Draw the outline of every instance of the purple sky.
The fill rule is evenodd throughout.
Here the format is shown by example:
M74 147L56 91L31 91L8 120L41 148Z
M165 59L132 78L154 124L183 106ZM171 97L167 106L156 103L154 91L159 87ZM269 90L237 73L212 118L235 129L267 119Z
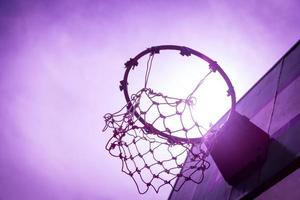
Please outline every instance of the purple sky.
M203 1L199 0L183 1L174 0L170 1L135 0L96 1L92 0L34 1L0 0L0 90L1 94L0 105L1 130L0 135L0 199L89 199L93 200L134 199L166 199L170 191L168 187L164 189L158 195L151 191L143 196L139 195L131 179L120 171L121 163L118 159L112 158L104 148L105 144L109 138L109 133L101 134L104 125L102 117L105 113L117 110L124 104L123 94L118 91L118 85L123 75L123 63L140 51L150 46L164 44L175 44L188 46L204 53L218 61L233 82L238 97L240 97L299 39L300 29L300 4L298 0L233 1Z

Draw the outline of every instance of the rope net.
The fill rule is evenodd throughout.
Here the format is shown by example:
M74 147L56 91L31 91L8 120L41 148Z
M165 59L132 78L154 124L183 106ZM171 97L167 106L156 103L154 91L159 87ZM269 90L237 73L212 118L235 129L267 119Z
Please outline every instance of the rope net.
M204 171L209 168L210 164L206 159L209 153L205 150L202 139L207 130L195 121L192 111L192 108L196 100L191 94L187 99L182 99L169 97L145 87L130 97L130 101L120 110L114 113L108 113L104 116L105 120L105 126L103 131L109 128L113 132L113 136L108 141L106 148L112 156L120 158L122 162L122 171L130 176L134 181L138 189L139 193L144 194L151 186L157 193L163 185L169 185L177 192L185 182L190 181L197 183L202 183Z

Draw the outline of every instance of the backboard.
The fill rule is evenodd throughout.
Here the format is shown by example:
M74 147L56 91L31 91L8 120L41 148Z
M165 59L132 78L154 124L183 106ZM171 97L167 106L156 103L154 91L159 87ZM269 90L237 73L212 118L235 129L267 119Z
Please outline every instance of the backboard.
M218 199L265 199L269 199L274 195L280 193L280 189L275 188L288 188L289 180L294 180L300 177L299 169L300 163L300 101L300 40L253 86L239 101L236 106L237 112L249 118L251 122L267 133L272 138L268 148L267 158L263 165L253 172L252 175L236 185L230 185L225 181L216 165L215 166L214 161L210 156L211 168L206 172L204 182L199 185L188 181L179 192L172 191L168 200L175 200L184 199L188 200L205 199L209 200ZM285 198L291 199L300 197L296 190L289 192L285 192ZM226 115L217 122L222 124L222 120L226 118ZM240 144L232 144L237 146ZM295 182L290 181L291 184Z

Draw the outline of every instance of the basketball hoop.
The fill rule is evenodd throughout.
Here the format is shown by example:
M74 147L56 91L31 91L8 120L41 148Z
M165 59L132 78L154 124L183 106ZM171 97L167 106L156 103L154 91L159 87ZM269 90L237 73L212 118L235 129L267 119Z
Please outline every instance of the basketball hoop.
M108 113L104 116L105 124L103 131L108 129L112 130L113 135L107 143L106 148L112 156L117 157L122 161L122 171L132 177L138 189L139 193L144 194L151 186L157 193L163 185L170 185L176 192L180 189L186 181L192 181L199 184L203 181L204 171L208 169L211 164L207 161L208 151L204 144L205 139L212 136L217 130L216 128L206 129L195 117L193 113L193 107L197 102L197 98L194 97L194 93L199 89L208 76L214 73L218 73L223 79L227 85L228 89L228 95L231 99L231 107L228 117L229 118L234 111L236 102L234 89L228 77L219 65L213 60L201 53L187 47L171 45L163 45L149 48L139 54L125 63L126 70L123 79L120 83L120 89L124 94L126 102L125 106L120 110L114 113ZM204 61L208 64L209 71L198 83L185 98L171 97L147 87L154 57L156 54L160 54L161 51L179 51L181 56L195 56ZM139 60L149 54L146 69L144 87L134 94L129 94L128 89L128 76L131 71L139 65ZM181 128L170 128L166 122L169 118L176 118L177 124ZM180 184L175 184L176 178ZM187 154L189 158L186 160Z

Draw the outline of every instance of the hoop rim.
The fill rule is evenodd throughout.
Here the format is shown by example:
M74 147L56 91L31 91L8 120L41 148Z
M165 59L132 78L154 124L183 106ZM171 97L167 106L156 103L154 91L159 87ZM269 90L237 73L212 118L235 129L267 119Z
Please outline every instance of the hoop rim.
M229 78L222 68L218 65L216 61L213 60L207 56L195 50L188 47L175 45L161 45L159 46L154 46L146 49L135 56L125 63L125 67L126 69L122 81L120 81L120 90L123 91L126 101L129 107L132 107L130 96L128 92L128 77L130 70L137 66L138 66L138 60L144 56L148 54L159 54L161 50L175 50L180 51L181 56L188 56L193 55L205 61L209 64L210 69L214 72L218 72L222 77L225 81L228 87L228 94L231 98L231 107L227 118L224 123L225 124L229 119L232 115L235 110L236 106L236 97L234 88ZM148 129L155 134L162 137L167 139L170 143L199 143L203 140L203 136L196 138L184 138L167 134L164 133L158 130L150 124L145 121L140 115L139 113L134 110L134 114L141 123ZM212 128L207 131L208 134Z

